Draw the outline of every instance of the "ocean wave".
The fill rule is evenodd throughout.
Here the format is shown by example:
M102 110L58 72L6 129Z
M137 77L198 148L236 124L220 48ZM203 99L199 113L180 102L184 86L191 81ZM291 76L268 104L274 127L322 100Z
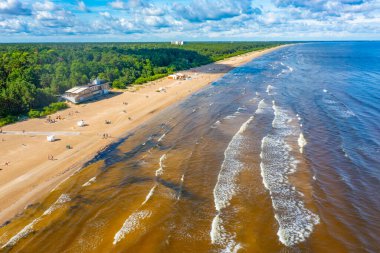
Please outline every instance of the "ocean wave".
M211 128L217 128L218 126L219 124L220 126L221 122L222 121L218 120L213 124L212 123Z
M259 102L257 110L256 109L255 114L260 114L264 113L264 110L267 106L267 104L266 104L264 99L263 99Z
M95 182L96 182L96 177L94 177L92 178L82 185L82 187L85 187L89 186Z
M2 246L2 249L12 247L16 245L21 239L26 238L30 234L34 232L35 232L34 227L37 223L41 221L43 217L50 215L53 212L59 208L65 203L66 203L72 200L71 199L68 194L62 194L56 201L56 202L51 205L41 216L35 219L30 223L27 225L14 236L8 240L8 242Z
M326 91L322 98L322 102L326 105L328 112L332 113L332 116L345 119L356 116L354 112L351 110L335 96L331 93L327 91Z
M160 142L165 138L166 134L165 132L164 134L160 136L160 138L156 141L159 142Z
M274 86L270 85L268 85L266 89L266 93L269 95L273 95L276 94L272 91L276 88Z
M238 174L243 168L243 164L238 160L239 152L244 136L242 135L247 128L249 124L253 119L252 115L247 121L242 124L240 128L237 132L233 137L224 153L224 158L215 188L214 189L214 195L215 207L217 211L219 211L229 205L229 202L232 198L235 193L235 178Z
M183 187L183 186L185 175L184 173L181 177L180 182L181 180L180 187L180 188L177 195L176 199L179 200L180 199Z
M292 246L305 240L309 237L313 230L314 225L319 224L319 217L306 208L303 202L300 198L301 195L288 180L288 175L294 172L297 168L297 161L291 154L291 148L285 141L290 138L297 138L295 129L289 122L291 118L286 111L273 103L273 108L275 117L272 123L273 131L262 139L261 152L260 156L261 158L260 168L264 186L269 191L275 213L275 218L279 225L278 236L280 241L287 246Z
M157 186L157 184L155 184L151 189L147 195L144 201L141 205L142 206L146 204L152 196L153 195L155 190Z
M294 68L290 66L285 64L282 62L280 62L280 64L283 68L284 67L278 75L277 73L277 77L278 77L284 74L288 74L293 72L294 70Z
M113 244L115 245L125 238L126 235L138 229L140 225L141 221L151 216L151 212L147 210L143 210L134 213L129 216L125 221L121 229L115 234Z
M245 166L239 159L239 151L241 148L244 138L243 134L252 120L254 119L252 115L247 121L242 124L240 128L233 137L227 147L224 153L224 159L218 177L217 182L213 190L215 207L217 213L213 220L210 233L211 241L214 244L218 244L226 247L231 244L236 244L234 241L234 236L226 232L223 226L223 222L220 216L220 212L230 204L230 201L236 193L237 186L235 181L237 176Z
M62 194L53 205L48 208L43 214L43 216L49 215L50 214L59 208L64 204L70 201L72 201L71 200L70 196L66 194Z
M25 238L34 231L34 228L33 228L41 219L42 218L37 218L30 223L21 230L14 236L10 239L9 239L7 243L3 245L1 249L10 248L16 245L21 239Z
M163 163L166 158L166 154L165 154L161 156L159 162L159 169L157 169L155 173L156 177L160 176L162 175L164 171L164 167L165 167Z
M223 118L226 119L232 119L237 117L234 115L229 115Z
M301 132L297 141L298 141L298 142L300 153L303 153L303 148L306 146L307 142L305 138L304 137L303 133Z

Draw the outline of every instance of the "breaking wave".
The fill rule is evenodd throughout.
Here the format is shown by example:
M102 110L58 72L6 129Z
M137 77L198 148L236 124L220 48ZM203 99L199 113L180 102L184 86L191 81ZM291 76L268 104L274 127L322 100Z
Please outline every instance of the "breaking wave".
M230 245L237 245L234 239L234 235L227 233L223 226L223 222L220 216L222 209L227 207L230 203L230 201L236 193L237 186L235 181L237 176L245 166L239 159L239 151L241 148L244 138L243 134L249 124L253 119L252 115L246 122L242 124L240 128L235 135L234 135L224 153L224 158L213 193L214 195L214 201L217 214L213 219L210 234L212 244L217 244L226 247Z
M266 104L264 99L263 99L259 102L257 110L256 109L255 114L260 114L264 113L264 110L267 106L267 104Z
M146 204L152 196L153 195L155 190L157 186L157 184L155 184L151 189L147 195L144 201L141 205L142 206Z
M30 223L27 225L14 236L5 244L2 247L2 249L12 247L16 245L21 239L25 238L30 234L34 232L35 232L34 226L39 222L43 219L42 218L50 214L59 208L65 203L71 201L71 198L66 194L62 194L57 200L54 204L53 204L39 217L35 219Z
M288 123L292 120L287 112L273 103L273 109L275 117L272 123L273 129L272 133L266 136L262 139L261 152L261 162L260 166L264 185L269 192L271 197L272 203L275 213L275 218L279 225L278 236L280 241L287 246L292 246L305 240L309 237L313 230L314 225L319 224L319 217L305 207L300 194L288 180L288 175L294 172L297 167L297 161L291 155L291 147L285 142L289 138L297 138L295 128ZM306 144L301 140L302 144Z
M86 187L89 186L95 182L96 182L96 177L91 178L89 181L88 181L82 185L82 187Z
M151 212L146 210L141 210L143 211L136 212L132 214L127 218L122 227L119 231L115 234L113 244L115 245L123 239L124 239L126 235L134 231L139 228L140 224L141 221L151 216Z
M163 140L166 135L166 133L165 133L161 136L160 137L157 141L160 142Z
M274 86L270 85L268 85L266 89L266 93L269 95L273 95L276 94L272 91L276 88Z
M307 142L305 138L304 137L303 133L301 132L298 139L298 142L300 153L303 153L303 148L306 146Z
M159 169L157 169L155 173L156 177L160 176L162 175L164 171L164 167L163 162L166 158L166 154L165 154L161 156L159 162Z

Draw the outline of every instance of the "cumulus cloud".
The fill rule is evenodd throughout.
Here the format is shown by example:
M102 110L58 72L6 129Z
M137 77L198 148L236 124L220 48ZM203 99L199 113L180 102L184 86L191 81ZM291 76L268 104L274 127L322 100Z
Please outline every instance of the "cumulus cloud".
M282 39L313 38L322 34L334 37L361 34L379 38L380 16L380 0L272 0L263 4L259 1L247 0L176 0L163 2L162 0L126 0L92 1L91 12L86 4L86 0L72 0L68 2L53 0L0 0L0 33L14 35L21 33L29 33L33 35L59 35L118 34L136 36L148 40L155 36L160 36L165 39L186 38L196 38L205 39L212 38L261 39L272 38Z
M346 12L355 11L363 11L377 1L370 0L308 0L310 1L304 0L274 0L275 5L280 8L292 7L306 9L312 12L325 12L325 14L329 14L338 16Z
M9 33L27 33L28 31L28 27L26 23L20 20L16 19L8 19L6 20L0 20L0 31L3 31Z
M31 10L30 9L25 7L20 1L16 0L0 0L0 14L15 15L29 15L31 14Z
M33 5L33 9L36 11L52 11L56 9L57 8L55 4L52 1L46 0L43 2L37 2L34 4Z
M78 1L78 10L86 12L90 12L90 10L86 5L84 2L85 1Z
M188 4L184 4L180 3L172 5L177 17L185 19L191 22L202 22L210 20L220 20L234 17L239 16L243 14L260 14L261 10L258 8L252 8L252 1L248 0L237 1L231 0L224 0L220 1L210 0L199 0L197 1L193 1Z
M60 6L57 5L53 2L49 0L45 0L44 2L37 2L33 4L33 10L34 22L33 24L36 28L41 27L39 30L42 33L44 33L42 27L49 28L62 29L69 27L73 27L75 22L75 18L74 14L70 11L64 9Z
M113 1L109 4L112 8L117 9L124 10L133 8L137 8L141 7L146 6L146 2L142 0L131 0L127 1L119 0L115 0L117 1Z

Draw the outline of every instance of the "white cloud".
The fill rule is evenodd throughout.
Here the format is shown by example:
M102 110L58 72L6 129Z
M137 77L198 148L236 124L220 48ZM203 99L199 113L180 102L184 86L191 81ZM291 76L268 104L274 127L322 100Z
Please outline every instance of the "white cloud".
M0 20L0 31L6 32L9 33L23 33L28 31L27 24L24 22L20 20L16 19L7 19L5 20Z
M71 0L70 4L55 0L0 0L0 34L15 35L28 32L33 35L76 35L95 34L101 36L105 34L133 34L146 40L159 37L168 39L177 38L238 38L252 38L256 39L281 36L277 39L286 38L293 39L316 36L323 33L331 35L344 36L359 34L366 34L371 37L380 37L379 29L380 25L380 0L272 0L261 4L257 1L247 0L197 0L164 2L156 0L114 0L92 6L90 12L85 0Z
M52 11L56 9L56 6L52 1L46 0L43 2L37 2L33 5L33 9L36 11Z
M86 12L90 12L89 8L88 8L84 2L85 1L78 1L78 10Z
M127 9L128 6L127 3L121 0L117 0L112 2L111 1L110 5L112 8L117 9Z
M0 14L15 15L30 15L31 13L30 9L26 8L20 1L16 0L0 0Z

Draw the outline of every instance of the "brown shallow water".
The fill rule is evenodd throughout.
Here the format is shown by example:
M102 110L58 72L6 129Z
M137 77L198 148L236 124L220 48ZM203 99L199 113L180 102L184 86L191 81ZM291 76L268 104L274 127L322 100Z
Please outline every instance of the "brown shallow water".
M213 85L194 95L189 99L164 111L157 117L132 132L88 163L80 171L57 187L45 200L30 207L22 214L0 228L0 245L3 252L360 252L373 251L378 247L371 237L361 233L356 227L364 224L353 213L351 217L344 208L350 208L346 196L346 187L335 174L324 171L336 157L326 151L326 143L330 135L322 123L313 133L314 139L301 152L303 127L297 113L281 96L281 90L264 80L257 79L257 68L264 70L289 48L262 60L237 69ZM309 157L310 151L324 157L318 164L319 171L315 171L314 160ZM275 68L266 74L267 78L275 76Z

